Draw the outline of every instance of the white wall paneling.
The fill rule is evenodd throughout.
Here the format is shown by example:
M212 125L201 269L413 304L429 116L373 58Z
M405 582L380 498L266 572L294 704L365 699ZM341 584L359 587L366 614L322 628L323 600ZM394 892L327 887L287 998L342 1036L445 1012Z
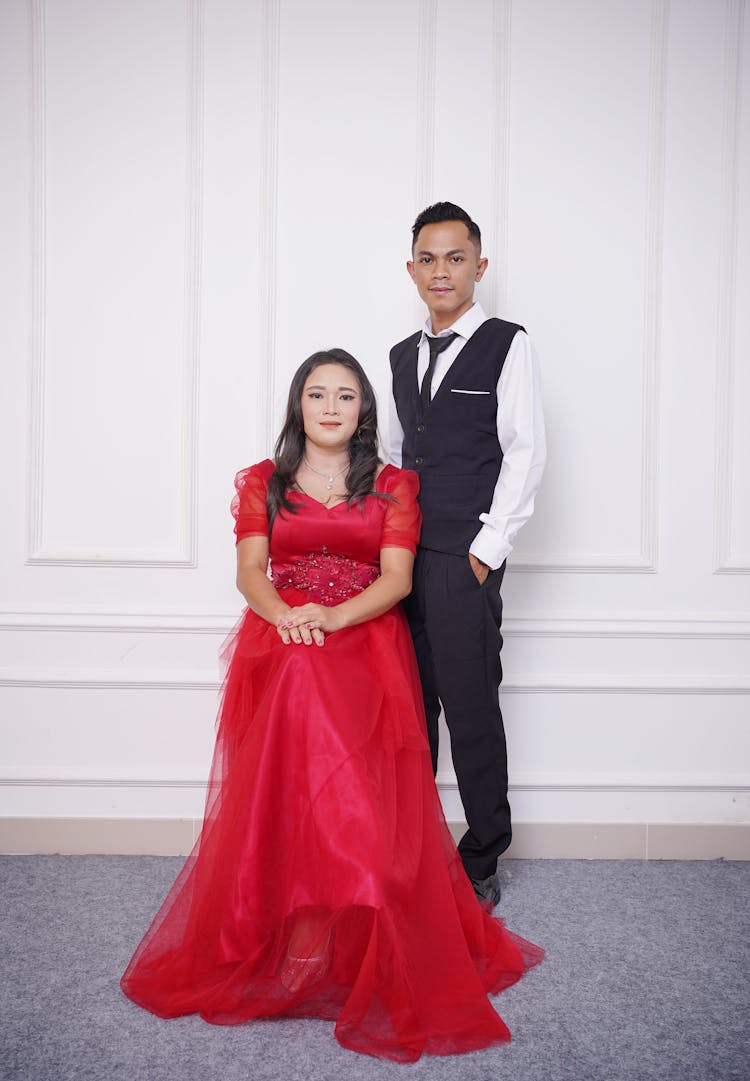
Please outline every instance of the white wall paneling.
M419 73L430 68L432 5L385 0L374 8L329 0L310 5L294 1L280 4L278 133L277 332L277 389L274 428L277 432L291 374L305 357L320 348L339 344L357 356L371 373L382 401L387 384L387 348L412 328L418 308L404 266L408 253L409 229L420 194L414 187L427 181L419 173L429 161L429 94L420 88Z
M31 0L32 114L32 233L33 237L31 399L29 434L29 563L191 566L196 558L198 340L200 313L200 250L202 190L202 2L94 6L82 1L48 7L44 0ZM166 48L176 38L180 51Z
M494 0L492 7L492 23L493 59L492 92L493 112L491 150L491 187L495 196L491 201L489 234L492 239L494 257L488 268L488 286L493 312L508 312L507 292L509 251L509 201L510 101L511 88L510 73L511 51L511 0Z
M257 448L255 456L258 460L268 454L275 441L277 351L276 346L276 317L278 193L278 142L279 42L280 19L279 0L263 0L261 85L260 90L260 106L262 121L262 136L260 190L258 210L259 262L262 272L259 276L260 287L259 306L261 332L258 362L258 401L260 405Z
M750 286L750 262L748 258L750 225L748 190L750 186L750 118L747 107L750 72L750 29L743 0L733 0L729 7L726 29L726 41L722 169L723 176L717 357L715 566L718 573L750 573L750 491L744 466L750 459L750 439L744 419L750 407L750 376L747 363L738 365L738 355L747 358L750 340L750 319L746 304L737 303L740 296L747 297Z
M437 62L436 49L438 0L419 0L418 78L415 137L416 153L416 204L427 205L433 199L435 150L436 70Z
M747 293L750 288L750 69L747 0L637 1L543 0L384 0L375 7L338 0L171 0L155 5L142 0L8 0L0 6L0 137L6 181L0 200L0 288L8 306L0 327L0 456L6 514L0 546L0 843L45 845L74 846L81 818L91 843L126 851L189 845L202 811L221 676L218 654L239 613L229 505L233 472L271 453L292 372L313 350L340 344L363 361L384 404L389 346L418 327L424 315L405 267L414 215L428 202L447 198L466 206L480 223L490 264L479 294L488 310L527 325L541 356L551 457L534 520L520 533L504 587L503 709L507 725L514 814L525 851L581 855L749 855L750 503L743 465L750 457ZM461 811L445 735L437 777L447 816L457 821Z
M667 0L609 8L587 2L554 7L543 2L514 5L510 29L512 54L510 161L506 175L509 301L522 314L533 294L557 295L536 333L545 347L547 321L557 364L545 367L545 382L563 412L547 411L553 455L549 475L576 473L581 501L562 522L556 502L566 486L552 484L540 501L535 521L522 533L512 565L514 570L611 573L654 573L658 546L659 346L666 68L668 13ZM576 286L554 289L572 271Z

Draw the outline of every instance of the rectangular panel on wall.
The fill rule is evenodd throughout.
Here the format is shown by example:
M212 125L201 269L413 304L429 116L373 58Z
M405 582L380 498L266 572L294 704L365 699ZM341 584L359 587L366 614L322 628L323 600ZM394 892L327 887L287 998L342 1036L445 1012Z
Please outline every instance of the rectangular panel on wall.
M489 241L493 196L490 184L496 140L503 135L492 127L496 119L495 82L498 54L494 37L493 0L479 0L471 5L471 15L468 19L466 10L445 0L436 1L431 10L432 23L430 30L432 63L424 72L424 84L421 89L434 115L427 115L426 134L419 149L426 156L423 168L425 190L419 194L423 205L440 200L449 200L463 206L479 224L485 240ZM471 74L467 78L466 63L471 56Z
M446 199L460 204L479 225L482 235L482 254L489 259L488 269L475 295L489 315L508 315L505 302L506 278L504 261L507 256L507 181L509 101L511 0L476 0L467 19L467 9L443 0L435 5L435 57L432 77L434 104L434 152L430 170L425 169L428 186L423 203Z
M160 777L166 781L205 780L211 760L217 687L201 673L180 672L165 674L161 683L147 671L132 678L115 673L69 672L55 682L55 676L4 683L0 688L1 718L24 717L24 726L2 723L3 760L0 769L0 807L5 815L14 786L77 780L83 785ZM33 761L28 747L33 747Z
M509 29L511 52L507 189L497 193L507 204L508 317L526 324L541 351L550 452L548 471L535 516L519 537L517 565L543 569L651 571L656 567L656 515L658 344L666 6L659 0L604 5L596 0L530 0L512 7Z
M278 84L278 265L276 389L277 421L293 370L313 351L335 345L346 348L360 360L383 397L386 384L388 347L418 324L404 314L414 309L414 290L403 268L409 252L409 229L414 216L416 178L419 44L419 4L388 0L375 5L354 4L341 0L321 0L315 4L292 0L281 5ZM381 426L386 417L381 403Z
M195 468L201 135L200 0L112 0L105 4L74 0L61 4L32 0L34 292L29 486L30 562L188 565L194 561Z

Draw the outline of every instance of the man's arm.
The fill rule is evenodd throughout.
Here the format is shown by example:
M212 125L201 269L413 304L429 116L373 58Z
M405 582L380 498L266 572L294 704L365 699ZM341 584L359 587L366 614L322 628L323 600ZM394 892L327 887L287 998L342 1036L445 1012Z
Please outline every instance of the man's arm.
M403 429L398 416L391 382L391 391L389 395L389 403L388 424L386 437L383 442L383 449L388 461L398 468L402 468L402 451L404 436Z
M546 442L541 400L541 388L538 358L527 334L520 331L514 337L499 380L497 390L498 400L497 421L498 437L503 453L503 460L489 512L480 514L482 526L470 547L470 554L493 570L500 567L511 551L515 535L532 514L546 459Z

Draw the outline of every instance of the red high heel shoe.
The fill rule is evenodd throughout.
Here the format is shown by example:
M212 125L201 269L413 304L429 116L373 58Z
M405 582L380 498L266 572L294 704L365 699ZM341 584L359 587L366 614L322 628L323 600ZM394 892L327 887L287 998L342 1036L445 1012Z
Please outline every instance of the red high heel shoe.
M313 985L327 972L331 961L331 943L332 931L330 927L324 931L325 923L318 918L307 916L298 918L291 934L285 961L280 972L280 981L287 990L295 995L305 988Z

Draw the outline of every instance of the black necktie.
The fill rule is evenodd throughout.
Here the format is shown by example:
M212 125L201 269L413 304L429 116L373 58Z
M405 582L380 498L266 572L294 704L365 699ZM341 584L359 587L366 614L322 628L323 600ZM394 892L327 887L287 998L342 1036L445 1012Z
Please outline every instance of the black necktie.
M458 335L455 331L445 336L435 337L427 335L427 340L429 348L429 362L420 389L421 406L423 414L427 409L431 400L431 392L432 380L438 355L449 346Z

